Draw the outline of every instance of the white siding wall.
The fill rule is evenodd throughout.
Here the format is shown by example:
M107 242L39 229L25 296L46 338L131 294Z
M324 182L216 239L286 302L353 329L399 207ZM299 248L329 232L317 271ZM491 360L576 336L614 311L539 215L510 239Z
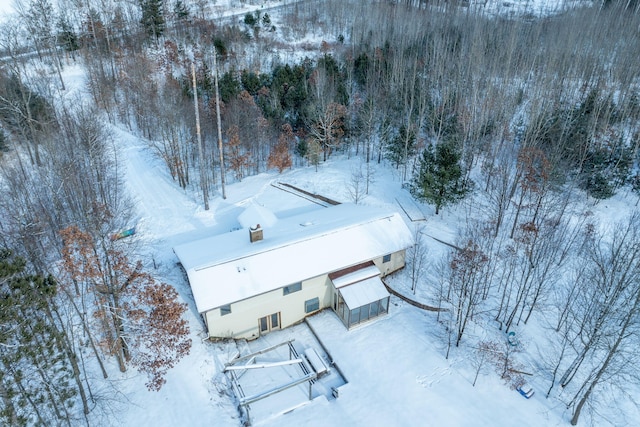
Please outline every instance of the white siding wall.
M280 327L285 328L300 321L306 317L305 308L305 301L318 297L320 304L320 309L331 307L333 295L333 288L327 274L302 281L302 290L284 296L282 288L253 297L231 304L231 313L221 317L219 308L206 312L204 316L211 337L227 337L253 339L259 337L259 319L280 311ZM391 254L391 261L384 263L382 257L372 260L381 272L381 276L385 276L404 267L405 263L405 250Z
M402 250L391 254L391 259L388 263L383 263L383 257L378 258L373 260L374 263L378 268L381 272L381 276L383 277L387 275L404 267L405 265L405 250Z
M259 318L280 312L280 327L285 328L300 321L306 316L305 309L305 301L318 297L320 304L320 309L329 307L331 302L331 286L327 275L317 277L303 281L301 290L284 296L282 288L231 304L231 313L220 317L220 309L215 309L205 313L206 322L209 330L209 337L228 337L252 339L259 337Z

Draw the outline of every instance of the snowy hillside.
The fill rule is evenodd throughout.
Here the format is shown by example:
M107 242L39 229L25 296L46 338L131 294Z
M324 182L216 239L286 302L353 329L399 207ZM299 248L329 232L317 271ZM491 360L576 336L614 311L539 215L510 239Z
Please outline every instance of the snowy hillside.
M88 310L66 313L69 330L78 335L72 347L80 354L92 405L83 414L75 394L69 425L110 426L355 426L529 427L569 425L578 407L579 425L610 427L640 425L638 349L640 334L640 229L638 155L637 59L623 65L595 64L590 51L574 63L573 40L566 41L556 58L542 48L529 55L517 46L546 38L552 46L563 22L531 27L529 22L592 5L590 1L461 1L449 27L439 27L441 9L429 16L430 34L415 20L403 30L394 26L413 11L386 4L359 28L337 12L328 20L307 0L296 0L184 2L190 13L209 17L181 27L175 7L172 39L134 37L121 27L119 35L99 46L96 26L85 47L60 55L60 75L53 60L5 58L34 89L34 101L51 98L51 111L39 104L44 118L58 124L56 131L37 133L34 127L12 131L2 154L1 187L9 189L0 208L0 243L62 241L58 229L43 231L34 225L44 216L53 224L92 222L102 207L80 200L92 185L113 178L102 199L121 201L120 188L131 200L131 208L101 230L106 241L126 247L154 279L176 289L189 327L190 352L166 373L166 383L157 391L149 391L147 376L129 366L125 373L103 339L98 351L80 326ZM176 246L246 228L246 208L270 213L267 222L329 208L286 188L282 183L334 200L398 212L418 243L406 252L407 267L383 279L392 294L387 314L347 330L335 312L328 308L287 329L271 331L252 341L209 338L186 275L174 251ZM434 187L427 151L449 138L464 146L467 157L455 158L457 181L466 190L437 206L417 199ZM300 379L295 351L327 365L328 375L270 394L282 384ZM227 162L225 196L220 177L214 107L223 107L226 153L236 150ZM80 218L58 214L32 194L70 194L56 209L77 203ZM213 94L211 50L220 67L229 100L220 102ZM325 112L341 111L335 140L318 130ZM606 33L611 58L630 58L613 30ZM94 162L107 165L92 184L74 176L75 169L93 170ZM224 370L246 356L257 366L234 375ZM342 87L326 77L353 62ZM355 44L349 36L373 43L354 61ZM75 266L56 261L42 268L61 273ZM295 99L302 91L314 92L316 105ZM271 157L283 140L287 156L279 163ZM597 177L606 177L610 197L602 197ZM89 117L86 128L70 126L83 112ZM1 322L0 352L11 347ZM67 246L60 251L25 245L22 252L41 248L52 259ZM270 395L241 408L241 397ZM617 78L613 84L596 79L598 71ZM30 158L33 150L42 149L43 165ZM129 51L111 43L141 42ZM390 38L370 30L387 24ZM103 354L108 379L100 370L97 354ZM19 147L33 133L44 139ZM102 303L97 298L86 305L99 312ZM383 15L386 10L397 12L394 22ZM216 42L229 50L216 56ZM579 166L562 161L571 154ZM199 115L192 119L195 94ZM591 142L576 149L575 140ZM498 39L490 28L504 30ZM498 25L483 28L483 19ZM499 40L513 42L509 51ZM202 123L205 153L199 136ZM417 38L402 37L405 29Z
M348 332L330 310L314 316L309 321L348 380L336 400L317 399L306 403L303 385L299 395L288 401L277 395L264 400L253 425L353 425L386 426L391 425L492 426L558 426L567 424L570 414L556 397L543 398L548 382L536 373L536 362L545 349L539 347L542 330L533 325L515 329L527 345L520 357L533 374L529 381L537 393L530 400L525 399L487 367L483 368L476 386L472 386L475 373L473 362L464 347L453 351L447 361L442 329L436 313L423 311L393 296L389 316ZM127 149L127 182L137 201L140 217L138 237L159 265L158 271L179 288L182 296L191 306L189 317L194 332L202 330L188 288L171 248L176 244L230 230L237 226L236 219L249 202L257 203L283 215L303 209L324 209L270 186L273 181L284 181L320 194L330 194L339 200L349 201L345 186L355 160L341 159L331 160L317 171L312 166L281 174L262 174L229 186L227 201L216 196L208 213L193 201L193 194L181 192L174 187L154 160L145 153L144 145L120 132L119 142ZM234 344L201 342L195 333L193 353L170 372L166 386L157 394L135 387L135 379L122 382L124 395L133 404L126 407L121 419L125 425L239 425L238 416L229 387L219 371L237 351ZM465 209L473 209L471 200L461 206L446 210L437 218L426 204L419 207L426 215L424 233L449 242L453 241L463 219ZM388 166L376 166L376 182L363 204L388 207L401 211L396 199L406 196L398 178ZM254 351L290 339L305 339L304 325L272 333L249 344ZM627 201L622 198L595 206L594 211L605 219L623 215ZM439 261L447 247L427 237L428 255L427 270ZM471 325L470 337L493 337L506 340L497 330L485 330L485 325ZM391 280L395 287L411 296L406 270ZM612 426L625 424L614 412L605 414ZM639 413L630 406L625 409L628 417L639 417ZM418 295L428 293L429 288L420 285ZM410 228L416 226L405 216ZM270 412L271 407L285 414ZM603 425L603 419L598 417L598 425Z

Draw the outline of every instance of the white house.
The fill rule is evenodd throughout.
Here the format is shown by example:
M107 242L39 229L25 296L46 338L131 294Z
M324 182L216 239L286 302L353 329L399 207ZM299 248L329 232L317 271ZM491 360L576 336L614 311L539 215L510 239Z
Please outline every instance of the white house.
M405 263L405 250L414 243L412 234L398 213L382 209L350 204L342 204L278 220L265 227L257 225L177 246L173 249L187 274L198 311L203 317L210 337L254 338L272 330L287 327L300 321L306 316L330 306L342 320L347 328L388 312L389 294L379 278L403 267Z

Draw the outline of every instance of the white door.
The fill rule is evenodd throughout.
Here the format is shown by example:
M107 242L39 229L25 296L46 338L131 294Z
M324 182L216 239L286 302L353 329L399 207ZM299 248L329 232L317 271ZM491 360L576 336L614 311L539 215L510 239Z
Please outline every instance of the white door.
M267 333L275 329L280 329L280 312L277 312L259 319L259 329L261 334Z

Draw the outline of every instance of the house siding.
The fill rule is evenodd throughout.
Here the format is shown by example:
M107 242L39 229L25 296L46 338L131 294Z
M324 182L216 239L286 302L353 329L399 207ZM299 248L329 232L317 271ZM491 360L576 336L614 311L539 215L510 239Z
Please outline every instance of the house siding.
M334 291L328 273L302 281L302 290L283 296L283 287L292 283L284 284L281 288L243 300L231 303L231 313L221 317L219 307L203 314L211 338L235 338L254 339L260 337L259 324L260 318L280 312L280 328L285 328L299 322L312 313L305 313L305 301L318 297L321 309L332 307ZM383 263L383 257L375 258L373 262L381 272L381 276L385 276L404 267L405 263L405 249L390 254L390 261Z
M317 277L302 281L302 289L284 296L281 288L237 302L231 304L231 313L221 317L219 307L203 314L211 337L226 337L254 339L259 337L259 318L280 312L280 328L285 328L300 321L309 314L305 313L305 301L318 297L320 302L320 310L330 306L332 293L328 275L325 274Z
M381 273L381 278L396 271L402 269L405 265L405 250L401 250L393 253L391 253L391 261L384 263L383 260L384 257L380 257L373 260L374 264L377 266Z

